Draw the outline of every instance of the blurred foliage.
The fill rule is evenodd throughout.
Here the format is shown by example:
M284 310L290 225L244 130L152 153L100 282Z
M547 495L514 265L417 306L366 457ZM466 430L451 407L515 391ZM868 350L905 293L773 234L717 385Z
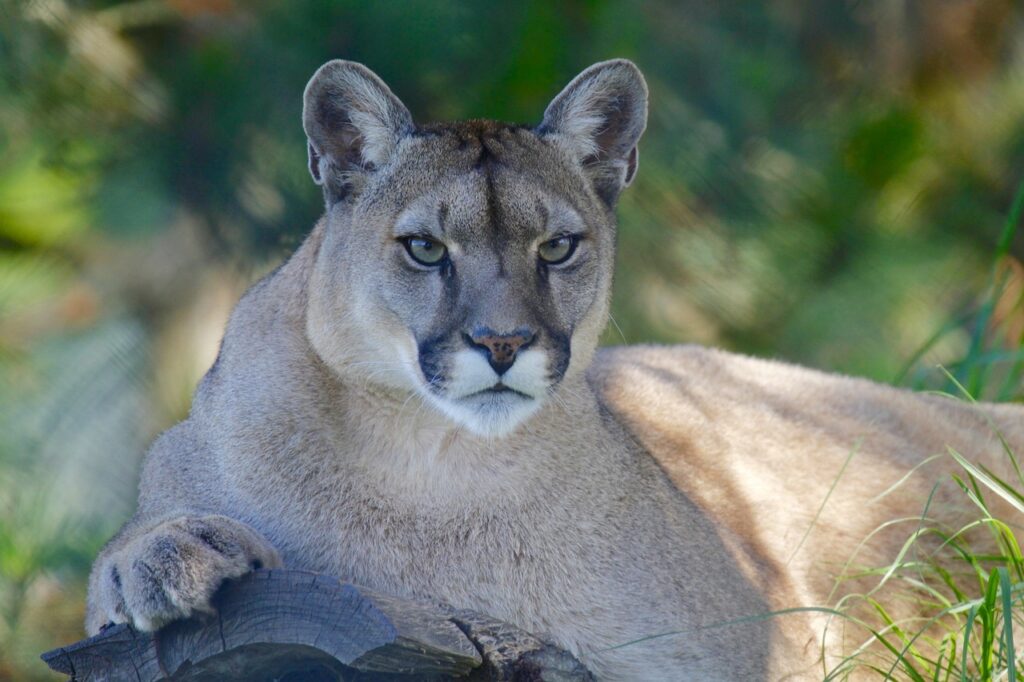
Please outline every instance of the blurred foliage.
M1024 318L1024 233L1012 201L1024 175L1024 10L1012 0L770 0L744 3L575 1L506 3L237 0L0 0L0 679L44 677L37 652L78 636L85 576L92 554L132 509L136 463L150 437L186 412L194 383L212 358L228 309L244 286L293 249L320 213L322 200L307 174L300 115L302 86L318 65L334 56L362 61L381 74L420 120L480 117L536 122L550 98L583 66L614 55L633 58L649 77L653 106L638 179L621 201L620 257L609 342L696 341L919 387L942 387L941 363L982 398L1019 399Z

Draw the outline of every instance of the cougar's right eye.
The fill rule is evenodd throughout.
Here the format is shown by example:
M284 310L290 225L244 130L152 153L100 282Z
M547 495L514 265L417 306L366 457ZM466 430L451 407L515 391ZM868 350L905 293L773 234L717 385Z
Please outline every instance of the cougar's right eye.
M447 255L447 249L443 244L427 237L407 237L402 240L406 250L411 258L419 264L427 266L436 266L443 263Z

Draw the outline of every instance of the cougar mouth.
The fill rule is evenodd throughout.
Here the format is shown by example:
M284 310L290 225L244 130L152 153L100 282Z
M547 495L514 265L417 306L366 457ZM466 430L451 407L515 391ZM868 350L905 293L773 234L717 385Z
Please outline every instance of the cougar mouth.
M444 413L476 434L488 437L500 437L509 433L538 410L543 402L543 397L533 396L499 382L491 386L457 397L448 397L436 396L432 402Z
M533 399L535 397L499 382L498 383L492 386L465 397L471 397L475 395L485 396L486 395L493 395L508 394L527 399Z
M434 407L458 424L479 435L490 437L499 437L509 433L539 410L551 386L547 352L535 349L525 350L507 371L498 375L481 352L469 349L462 349L446 357L443 365L429 355L421 357L420 363L423 373L421 388ZM426 381L427 376L441 377L436 381Z

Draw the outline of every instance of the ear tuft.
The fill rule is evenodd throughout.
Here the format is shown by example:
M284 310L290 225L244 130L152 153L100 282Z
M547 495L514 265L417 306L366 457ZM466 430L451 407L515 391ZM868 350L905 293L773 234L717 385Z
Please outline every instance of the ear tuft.
M386 164L402 138L412 132L414 126L410 112L378 76L361 64L342 60L333 60L320 67L306 86L303 103L303 126L308 138L309 166L314 182L323 186L328 205L345 197L351 189L354 174L369 172Z
M538 132L555 138L580 161L598 193L609 205L613 205L622 189L632 181L636 171L638 158L637 144L646 127L648 94L647 85L639 69L630 60L616 59L593 65L577 76L548 106Z

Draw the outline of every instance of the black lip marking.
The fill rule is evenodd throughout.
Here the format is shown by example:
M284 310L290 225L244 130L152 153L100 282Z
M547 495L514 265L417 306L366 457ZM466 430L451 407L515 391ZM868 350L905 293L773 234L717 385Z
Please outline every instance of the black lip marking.
M528 399L533 399L533 397L499 382L487 389L482 390L472 394L470 396L485 395L513 394Z

